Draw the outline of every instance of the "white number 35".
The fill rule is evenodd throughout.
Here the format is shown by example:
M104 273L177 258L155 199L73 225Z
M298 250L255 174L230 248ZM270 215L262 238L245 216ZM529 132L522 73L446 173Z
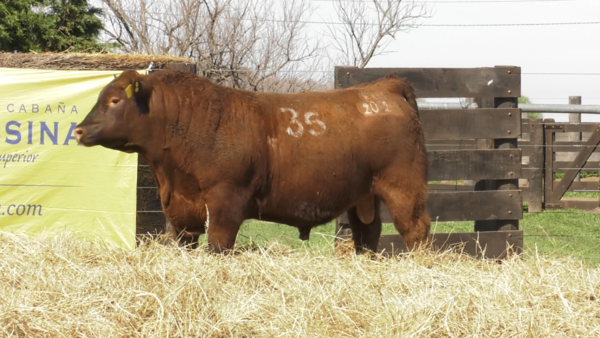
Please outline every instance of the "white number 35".
M289 135L296 137L301 137L304 132L304 126L298 119L299 115L294 109L290 108L281 108L281 112L290 112L292 116L290 120L290 125L286 130ZM316 136L320 136L326 131L326 127L325 123L318 119L319 114L315 112L308 112L304 114L304 125L311 126L315 124L319 126L318 130L311 128L308 131L311 135Z

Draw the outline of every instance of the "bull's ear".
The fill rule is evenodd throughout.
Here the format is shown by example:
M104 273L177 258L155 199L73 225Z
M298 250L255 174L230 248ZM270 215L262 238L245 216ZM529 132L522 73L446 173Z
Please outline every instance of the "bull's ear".
M149 105L153 89L152 82L140 79L136 79L132 85L133 95L140 111L140 113L145 114L149 114Z

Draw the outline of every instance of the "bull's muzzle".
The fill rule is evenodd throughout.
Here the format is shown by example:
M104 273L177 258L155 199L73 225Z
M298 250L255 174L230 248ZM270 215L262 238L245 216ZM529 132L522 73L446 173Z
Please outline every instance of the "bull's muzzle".
M76 140L79 144L80 143L82 142L80 141L84 134L84 132L83 128L78 127L76 128L75 128L74 132Z

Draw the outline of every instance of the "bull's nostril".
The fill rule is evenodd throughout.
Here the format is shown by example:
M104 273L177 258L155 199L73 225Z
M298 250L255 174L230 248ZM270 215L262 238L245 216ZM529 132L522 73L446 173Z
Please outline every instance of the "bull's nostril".
M84 132L82 128L76 128L74 131L76 141L79 143L80 143L82 138L84 134Z

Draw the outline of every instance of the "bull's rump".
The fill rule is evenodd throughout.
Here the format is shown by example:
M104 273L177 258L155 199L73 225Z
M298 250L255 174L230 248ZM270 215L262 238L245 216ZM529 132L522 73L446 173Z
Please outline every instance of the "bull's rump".
M416 116L401 95L394 93L371 93L363 90L314 93L278 96L269 103L269 115L273 117L272 131L267 138L271 179L269 192L263 201L265 219L271 215L274 221L297 219L296 224L318 224L330 220L357 203L357 201L370 193L374 177L389 165L401 165L410 170L411 165L419 154L418 148L420 128L415 126ZM366 96L378 101L368 101L369 115L364 105Z

